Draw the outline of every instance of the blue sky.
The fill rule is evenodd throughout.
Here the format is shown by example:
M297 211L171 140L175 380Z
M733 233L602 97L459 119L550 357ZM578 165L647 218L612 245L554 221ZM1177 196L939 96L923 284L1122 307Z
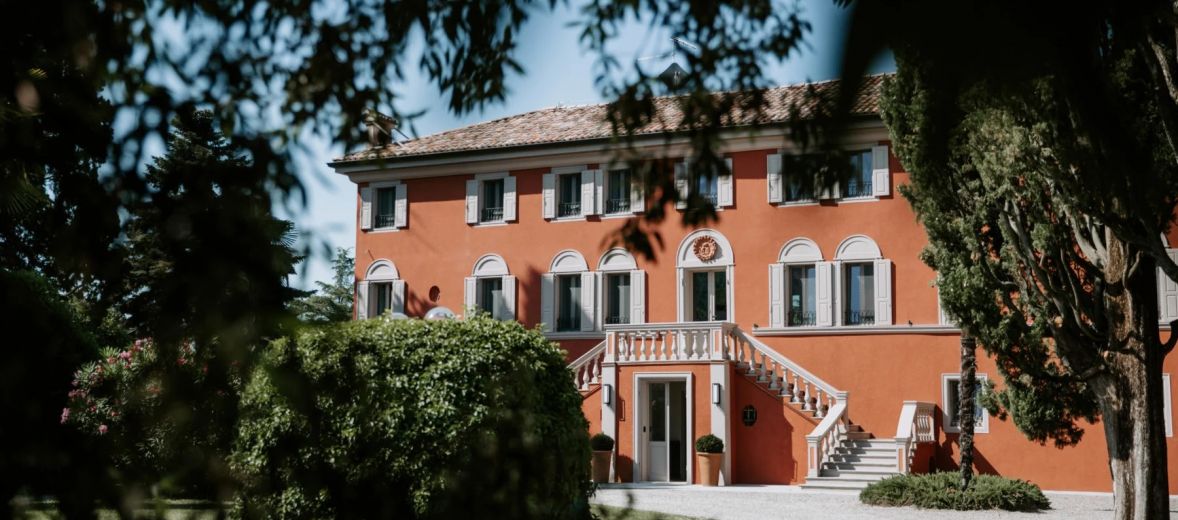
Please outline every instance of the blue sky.
M511 78L506 102L458 117L448 111L436 86L420 75L411 77L393 89L399 95L395 103L399 111L406 113L424 110L425 114L413 121L413 131L418 135L426 135L478 122L557 105L587 104L606 101L594 85L594 57L580 47L577 30L568 24L577 18L574 8L566 7L553 12L533 16L520 34L517 60L525 67L525 73ZM300 174L307 192L307 208L291 217L303 232L308 232L317 244L325 241L333 247L355 247L355 186L343 176L334 173L325 164L348 150L341 144L311 138L306 143L311 152L300 166ZM813 25L805 48L789 61L769 67L770 76L777 85L837 78L840 48L846 21L845 11L835 6L831 0L802 1L803 17ZM635 25L611 44L611 50L624 63L670 50L669 35L651 34L643 27ZM331 276L329 261L318 247L299 269L299 275L292 283L309 289L315 280L328 281ZM873 73L894 70L894 62L885 55L873 66ZM641 63L659 69L670 63L647 59Z

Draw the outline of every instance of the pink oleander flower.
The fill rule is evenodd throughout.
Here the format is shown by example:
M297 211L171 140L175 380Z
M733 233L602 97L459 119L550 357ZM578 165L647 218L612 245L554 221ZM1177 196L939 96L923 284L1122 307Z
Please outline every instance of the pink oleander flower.
M101 434L106 434L108 431L108 426L104 424L100 424L98 428L98 433Z
M125 360L130 360L133 354L129 351L123 351L118 354L120 359Z
M60 422L61 424L65 424L68 420L70 416L70 410L67 406L66 408L63 408L61 415Z

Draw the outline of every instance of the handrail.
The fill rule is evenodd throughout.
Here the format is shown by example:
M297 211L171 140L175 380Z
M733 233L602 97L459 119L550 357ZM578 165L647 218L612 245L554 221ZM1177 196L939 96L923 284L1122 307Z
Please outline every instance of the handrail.
M916 450L914 448L916 444L935 442L935 426L933 414L935 407L933 403L913 401L904 401L898 422L896 435L894 439L897 451L897 466L900 473L909 473Z
M606 337L605 358L607 362L626 363L693 362L731 361L731 332L737 326L729 322L712 321L708 322L683 322L605 325Z
M573 373L574 382L579 390L588 390L592 384L599 384L601 381L602 365L606 347L606 340L593 347L569 364L569 368Z
M808 477L819 477L823 463L829 458L830 454L846 432L850 421L847 417L847 407L845 401L837 403L831 407L826 415L810 434L806 435L807 447Z
M734 328L732 332L734 336L748 343L765 356L769 358L778 365L786 369L791 373L796 374L831 395L836 395L841 393L845 393L838 390L831 385L820 378L814 375L799 365L755 338L747 334L742 330L738 328Z

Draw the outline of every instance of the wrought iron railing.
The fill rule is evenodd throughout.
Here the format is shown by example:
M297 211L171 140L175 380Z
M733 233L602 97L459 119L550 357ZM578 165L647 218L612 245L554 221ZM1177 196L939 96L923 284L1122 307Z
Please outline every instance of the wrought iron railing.
M844 309L844 318L843 320L845 325L870 325L875 323L875 318L874 311L868 310Z
M378 228L386 228L395 226L395 215L391 214L379 214L376 216L375 227Z
M622 315L607 315L605 318L605 323L611 325L621 324L625 324L629 323L629 317Z
M629 198L619 198L615 199L609 199L605 201L606 206L605 211L607 213L623 213L631 211L631 202Z
M487 207L482 209L480 222L491 222L503 220L503 207Z
M787 185L785 192L785 202L804 202L817 200L816 199L813 187L802 185Z
M841 186L841 197L846 198L867 197L872 196L873 192L871 180L867 180L856 178L851 178Z
M788 326L812 326L816 324L816 313L812 311L807 311L791 310L789 313Z
M565 316L557 318L556 330L559 332L576 331L580 330L580 323L579 316Z
M558 210L557 217L580 216L581 214L581 203L579 202L562 202L558 204Z

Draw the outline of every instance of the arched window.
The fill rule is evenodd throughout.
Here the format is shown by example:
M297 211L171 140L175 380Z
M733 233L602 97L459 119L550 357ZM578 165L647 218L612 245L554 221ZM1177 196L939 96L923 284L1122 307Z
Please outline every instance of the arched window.
M831 326L831 322L830 263L824 262L817 244L807 238L796 238L786 243L781 250L778 262L770 265L770 327Z
M596 330L595 309L596 279L590 271L584 258L579 252L572 250L565 250L558 253L551 262L549 272L541 276L541 317L546 330L550 332L564 333Z
M733 294L733 283L734 259L732 247L724 235L712 229L700 229L686 236L681 242L676 257L679 294L677 310L679 321L734 321Z
M404 307L406 291L406 284L400 277L395 265L390 260L380 259L370 265L363 280L357 284L357 319L366 319L371 316L380 316L388 312L395 312L404 313Z
M514 320L516 315L516 277L510 275L505 261L498 255L488 254L479 258L476 262L471 277L465 278L465 306L468 314L472 311L483 311L500 320Z
M879 248L873 240L863 235L854 235L845 239L836 250L834 271L835 289L835 325L890 325L892 321L892 284L891 261L883 258Z
M635 258L623 248L615 248L606 252L600 260L598 269L602 294L599 300L602 304L601 316L604 325L645 323L646 312L645 303L645 272L637 268Z

